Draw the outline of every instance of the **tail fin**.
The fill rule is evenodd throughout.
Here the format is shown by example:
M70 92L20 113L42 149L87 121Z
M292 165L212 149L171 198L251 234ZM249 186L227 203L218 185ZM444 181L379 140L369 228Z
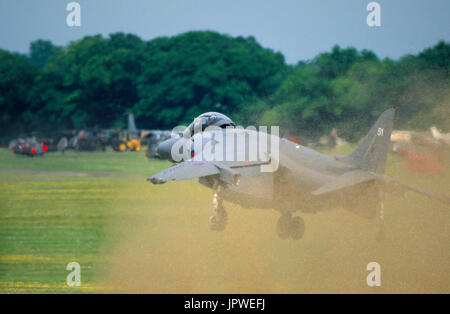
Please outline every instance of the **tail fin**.
M129 113L128 118L128 131L133 132L133 133L137 132L136 125L135 127L135 122L133 113Z
M360 142L360 143L354 151L348 155L343 157L342 160L351 163L364 170L365 170L377 173L384 173L387 156L390 144L390 138L393 127L393 121L395 113L395 109L391 108L382 113L381 115L364 138Z

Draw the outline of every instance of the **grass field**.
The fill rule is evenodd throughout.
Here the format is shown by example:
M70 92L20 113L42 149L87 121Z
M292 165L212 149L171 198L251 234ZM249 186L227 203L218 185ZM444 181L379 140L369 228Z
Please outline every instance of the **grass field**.
M377 221L366 220L342 209L311 215L304 215L307 231L302 241L280 240L275 236L276 211L246 210L236 205L225 203L229 216L228 228L222 233L211 232L208 228L212 192L194 181L153 185L145 181L146 177L170 165L158 160L145 161L143 152L137 153L50 153L42 157L33 158L12 155L6 149L0 149L0 293L54 292L71 293L128 292L192 293L235 293L382 292L450 292L450 210L439 203L410 192L404 199L388 193L386 201L386 239L382 244L375 241ZM444 174L436 176L408 172L402 160L390 155L387 173L424 188L447 195L450 182L448 159ZM372 261L379 262L382 272L382 287L369 288L366 283L366 265ZM81 265L81 287L66 286L66 264L74 261Z

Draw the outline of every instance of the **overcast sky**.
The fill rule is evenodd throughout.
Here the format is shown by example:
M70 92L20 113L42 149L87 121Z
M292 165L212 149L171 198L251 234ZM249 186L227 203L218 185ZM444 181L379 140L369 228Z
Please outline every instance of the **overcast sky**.
M30 42L39 39L47 39L58 45L63 45L87 35L101 34L106 35L116 32L134 33L146 40L161 36L169 36L192 30L212 30L232 35L254 36L262 45L283 53L288 63L311 59L320 52L329 51L333 45L353 46L359 49L367 48L374 51L378 56L396 58L408 53L416 53L435 44L442 39L450 43L450 0L381 0L377 1L381 6L381 27L369 27L366 22L367 12L366 7L370 0L200 0L77 0L81 7L81 27L68 27L66 23L66 5L72 0L0 0L0 48L23 53L28 52Z

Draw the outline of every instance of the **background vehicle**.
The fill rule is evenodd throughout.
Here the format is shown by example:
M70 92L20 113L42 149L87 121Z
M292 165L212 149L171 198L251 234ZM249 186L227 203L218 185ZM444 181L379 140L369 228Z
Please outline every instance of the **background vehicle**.
M122 130L118 132L118 136L117 138L112 140L112 146L113 150L120 152L123 152L128 150L133 151L140 151L141 149L141 140L144 135L145 137L145 134L141 134L141 136L138 135L138 132L132 132L124 130Z
M128 150L133 151L141 151L141 140L146 136L147 132L144 131L140 132L136 129L134 117L133 113L129 113L128 118L128 130L118 130L116 138L112 140L112 146L113 150L119 152L123 152Z
M44 143L39 142L34 138L29 138L25 139L20 139L14 140L10 143L10 147L13 153L16 154L20 154L27 155L31 157L38 156L42 155L47 152L48 148L47 147Z

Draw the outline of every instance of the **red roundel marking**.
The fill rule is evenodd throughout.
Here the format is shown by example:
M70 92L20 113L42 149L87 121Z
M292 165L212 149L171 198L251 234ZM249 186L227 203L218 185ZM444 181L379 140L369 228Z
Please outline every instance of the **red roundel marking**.
M372 153L374 150L372 146L369 151Z

